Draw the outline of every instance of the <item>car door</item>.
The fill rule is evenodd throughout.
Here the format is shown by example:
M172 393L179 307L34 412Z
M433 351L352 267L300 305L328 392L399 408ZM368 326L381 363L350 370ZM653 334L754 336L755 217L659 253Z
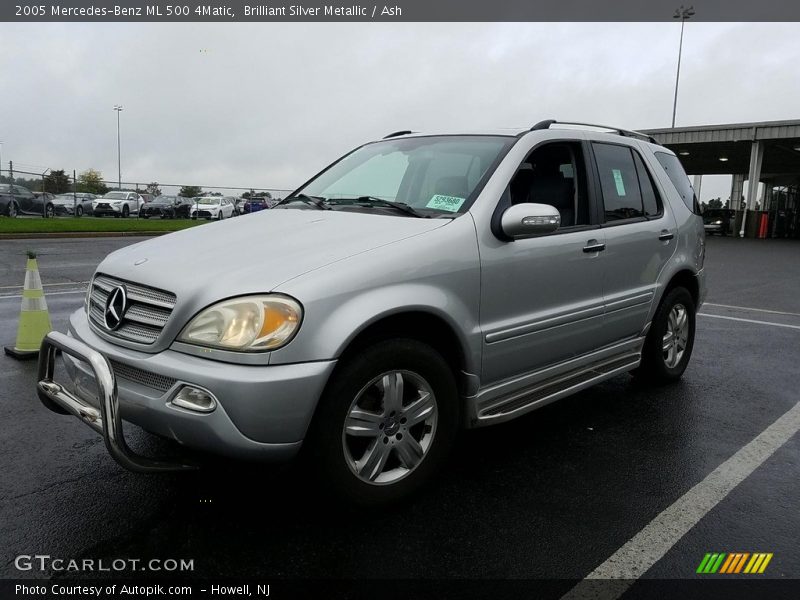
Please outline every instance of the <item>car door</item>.
M656 183L638 148L627 144L593 141L591 144L602 201L602 219L606 245L603 284L606 312L601 339L605 345L642 335L656 293L659 275L676 249L676 223L663 202Z
M552 160L549 176L557 181L556 188L565 189L564 180L571 179L576 201L575 215L567 222L568 207L558 207L565 225L553 233L532 238L511 240L498 238L497 232L480 231L481 287L480 319L483 337L481 383L488 384L542 368L591 351L596 347L596 334L601 331L603 320L603 293L602 289L604 233L595 221L593 180L586 171L585 145L577 140L564 145L573 155L573 164L565 165L566 157ZM537 189L535 169L540 162L535 153L546 150L546 144L533 149L514 176L495 210L496 215L508 206L522 200L554 205L558 198L551 198L545 193L525 198L524 194L515 200L516 189L525 189L524 178L531 178L531 189Z
M25 188L20 186L13 186L13 194L17 201L20 211L29 214L41 214L41 203L37 202L34 194Z

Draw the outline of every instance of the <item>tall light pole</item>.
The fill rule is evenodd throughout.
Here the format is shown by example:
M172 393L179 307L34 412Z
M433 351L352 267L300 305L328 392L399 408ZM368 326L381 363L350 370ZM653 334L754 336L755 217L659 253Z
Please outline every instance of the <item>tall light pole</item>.
M681 20L681 29L678 58L674 97L672 119L672 127L675 128L677 101L682 49L682 45L685 21L690 19L695 13L693 6L686 8L682 5L674 13L673 18Z
M121 155L120 132L120 113L124 108L120 105L114 105L113 110L117 113L118 153L118 189L122 190L121 189Z
M3 169L2 164L2 147L4 142L2 141L0 141L0 177L2 177L2 173Z

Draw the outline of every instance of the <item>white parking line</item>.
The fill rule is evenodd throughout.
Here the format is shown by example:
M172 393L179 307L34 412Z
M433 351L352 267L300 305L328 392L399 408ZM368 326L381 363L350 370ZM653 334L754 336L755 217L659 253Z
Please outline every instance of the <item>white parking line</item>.
M763 321L750 319L717 315L713 315L705 313L698 313L697 316L729 320L772 326L800 330L800 326L787 324Z
M624 593L629 587L658 561L711 510L786 442L800 430L800 403L798 403L665 510L564 596L561 600L614 600Z
M760 312L772 314L776 314L794 316L800 316L800 313L780 311L771 310L748 307L735 306L731 305L720 304L708 302L704 302L702 306L711 306L747 311Z
M72 290L74 291L51 292L46 294L46 297L58 295L77 294L85 294L87 290ZM17 299L22 298L21 294L17 295L0 295L0 300L5 299Z

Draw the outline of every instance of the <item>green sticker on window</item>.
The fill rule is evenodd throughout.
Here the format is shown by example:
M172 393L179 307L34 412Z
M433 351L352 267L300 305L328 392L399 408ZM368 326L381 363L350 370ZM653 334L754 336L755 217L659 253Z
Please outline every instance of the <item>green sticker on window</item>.
M622 197L626 195L625 190L622 174L620 169L612 169L613 176L615 181L616 189L618 196Z
M425 206L428 208L452 212L457 212L464 202L465 198L435 194Z

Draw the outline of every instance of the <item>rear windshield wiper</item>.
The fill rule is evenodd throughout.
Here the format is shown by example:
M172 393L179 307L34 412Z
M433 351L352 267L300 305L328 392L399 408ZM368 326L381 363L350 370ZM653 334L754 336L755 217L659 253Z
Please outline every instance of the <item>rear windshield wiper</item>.
M431 218L431 216L423 214L407 204L398 202L390 201L380 198L372 196L362 196L355 198L348 198L336 199L343 201L351 201L359 203L363 205L379 205L385 207L392 208L414 217L419 218Z
M312 205L321 210L331 210L331 208L323 198L312 197L301 193L286 198L277 203L276 206L287 204L294 202L302 202L309 205Z

